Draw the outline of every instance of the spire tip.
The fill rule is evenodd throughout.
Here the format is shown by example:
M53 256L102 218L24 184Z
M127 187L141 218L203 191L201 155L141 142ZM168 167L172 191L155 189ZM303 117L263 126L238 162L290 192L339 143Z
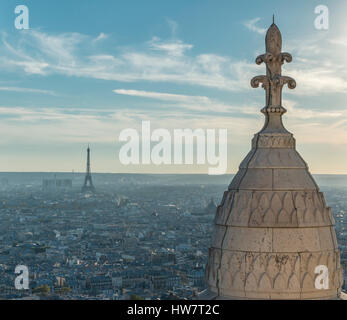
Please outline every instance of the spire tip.
M282 74L281 67L284 61L288 62L292 62L292 56L286 52L281 52L282 42L281 34L274 22L274 13L273 15L273 22L266 34L265 41L266 53L261 55L256 58L256 63L260 65L263 61L266 65L266 75L256 76L251 81L251 87L258 87L261 82L266 92L266 107L282 107L282 89L285 83L290 89L294 89L296 85L295 80L289 77L280 75Z

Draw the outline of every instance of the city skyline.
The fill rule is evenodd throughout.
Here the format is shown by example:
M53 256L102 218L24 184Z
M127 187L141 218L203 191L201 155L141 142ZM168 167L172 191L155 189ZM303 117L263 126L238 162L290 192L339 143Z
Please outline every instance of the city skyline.
M347 9L346 1L277 1L257 2L253 0L129 1L62 1L55 3L39 0L15 1L4 0L0 5L0 164L0 300L92 300L133 301L119 315L174 315L206 315L223 317L227 313L222 300L346 300L347 236L346 230L347 150L347 69L344 13ZM172 308L160 307L164 299Z
M235 173L238 165L249 149L249 141L254 132L261 129L263 118L259 110L263 107L263 91L250 88L249 79L262 68L253 64L255 57L262 52L265 31L272 21L268 13L273 11L277 23L287 39L283 49L293 53L293 63L284 70L298 81L295 94L285 88L283 105L289 112L283 117L288 130L295 133L299 151L310 165L310 172L317 173L347 174L344 158L347 154L347 129L346 125L347 81L345 50L347 42L344 38L343 13L347 5L342 2L313 1L306 3L295 1L288 5L274 1L259 3L247 1L232 3L222 0L217 7L212 1L161 3L154 1L144 4L139 1L120 4L102 0L91 4L70 3L65 1L49 5L43 1L26 1L30 19L30 30L18 30L14 28L15 4L4 0L0 6L0 28L1 32L0 51L0 93L2 100L0 107L2 157L0 161L1 171L26 172L36 171L69 172L84 172L84 147L90 142L93 149L92 172L149 173L207 173L208 165L124 166L119 163L118 154L121 144L118 140L120 131L127 128L139 129L142 120L150 120L153 129L162 128L172 130L178 128L228 128L228 173ZM314 26L316 6L324 4L329 8L329 30L317 30Z

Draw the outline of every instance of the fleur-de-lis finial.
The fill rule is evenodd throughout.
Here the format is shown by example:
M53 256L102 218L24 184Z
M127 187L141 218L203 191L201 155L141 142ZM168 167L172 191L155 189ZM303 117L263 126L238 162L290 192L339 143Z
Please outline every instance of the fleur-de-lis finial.
M273 16L273 22L267 31L265 41L266 49L266 53L261 55L256 58L256 63L260 65L263 61L266 65L266 75L256 76L251 81L251 86L255 88L261 83L266 92L266 100L265 111L269 112L268 107L280 108L283 114L286 110L282 107L282 88L286 83L290 89L294 89L296 87L296 83L293 78L281 75L281 67L285 60L288 63L292 61L292 57L289 53L281 52L282 46L282 39L280 31L274 22L274 14Z

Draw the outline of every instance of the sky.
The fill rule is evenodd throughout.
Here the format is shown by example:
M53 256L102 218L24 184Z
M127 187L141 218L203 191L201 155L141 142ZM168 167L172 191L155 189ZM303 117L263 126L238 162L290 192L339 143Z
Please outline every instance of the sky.
M292 63L284 65L282 74L293 77L298 84L295 90L283 89L283 105L288 111L284 117L285 127L295 135L298 150L308 164L312 173L347 174L347 42L345 17L347 13L347 2L342 0L316 1L192 0L161 1L157 0L133 1L90 0L86 1L1 0L0 8L0 172L45 171L58 172L85 171L86 147L91 144L92 172L187 173L205 173L208 165L121 165L118 156L122 144L119 140L120 131L128 128L141 129L141 121L149 119L152 129L163 128L169 130L189 128L216 129L228 129L228 173L234 173L250 149L252 136L262 128L264 117L259 111L264 105L264 90L250 88L250 78L265 72L265 65L255 65L256 56L263 53L265 33L275 13L275 21L282 33L283 49L293 55ZM29 10L29 30L19 30L14 27L16 5L26 5ZM329 10L329 27L326 31L315 28L315 7L325 4Z

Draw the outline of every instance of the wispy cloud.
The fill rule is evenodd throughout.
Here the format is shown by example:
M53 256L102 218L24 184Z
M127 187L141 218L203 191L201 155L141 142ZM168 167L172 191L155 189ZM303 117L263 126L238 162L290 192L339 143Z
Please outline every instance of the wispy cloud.
M2 46L0 46L0 70L25 72L30 75L35 74L43 76L58 74L69 76L125 82L164 82L212 88L220 90L238 92L249 92L250 88L249 81L252 77L260 72L259 67L252 62L212 53L206 53L194 54L193 44L187 43L179 39L164 40L156 37L136 47L116 48L114 52L107 52L96 43L92 44L94 40L108 38L103 32L96 38L76 33L49 34L36 30L29 30L13 38L8 37L6 33L2 34ZM298 41L286 41L286 51L293 51L294 63L289 66L284 65L284 72L296 79L298 84L294 94L310 96L321 94L322 90L326 93L347 93L347 65L344 57L337 55L336 46L341 46L341 38L330 39L330 45L322 49L321 35L315 38L303 39L298 46ZM265 29L255 27L260 18L256 18L244 23L248 28L259 33L264 33Z
M114 92L118 94L134 96L138 97L142 97L156 99L167 101L186 102L191 102L210 103L211 101L208 97L204 96L192 96L177 94L154 92L153 92L138 90L137 90L115 89Z
M109 36L106 34L102 32L93 40L95 41L99 41L107 39Z
M137 90L117 89L112 91L118 94L151 99L174 103L175 103L177 108L178 107L189 110L218 113L233 113L237 112L241 115L245 115L256 114L258 113L255 107L244 106L238 105L238 106L226 104L215 99L211 99L206 96L198 96L177 94L157 92L151 92L149 91Z
M180 40L166 41L161 41L158 37L154 37L149 43L151 49L154 50L158 51L162 51L168 54L168 55L177 56L182 56L186 50L190 50L193 46L194 45L184 43Z
M37 30L28 30L28 32L22 33L12 40L4 32L2 38L3 45L0 49L0 69L11 71L17 71L44 76L54 74L126 82L137 82L141 81L173 83L213 88L226 91L250 91L249 80L255 75L259 73L259 67L251 61L244 61L230 57L211 53L192 54L193 45L178 39L165 40L155 37L138 48L134 47L119 48L112 54L90 43L99 38L105 39L106 35L101 33L96 39L79 33L48 34ZM320 94L324 88L325 93L342 92L347 92L347 66L340 68L347 63L334 52L336 45L331 44L331 48L327 48L325 54L321 54L320 38L301 41L300 46L293 42L288 45L293 51L294 63L287 67L286 74L293 76L297 81L296 95L311 95ZM254 26L259 17L248 22L247 26ZM332 54L339 63L330 63Z
M324 119L322 120L328 119L339 118L339 119L343 116L347 116L347 111L342 110L338 110L320 111L318 107L316 110L298 107L298 103L292 100L287 100L287 99L283 101L283 103L290 114L290 118L295 119L305 120L310 119L316 119L314 120L321 119L319 120Z
M251 136L260 129L264 120L260 115L259 110L252 110L260 116L251 117L229 114L227 117L221 113L207 114L200 112L196 114L188 113L183 117L176 112L174 107L163 112L159 110L151 110L150 115L146 110L119 108L102 109L98 108L85 109L67 108L39 108L9 107L1 106L0 115L3 119L0 129L1 140L0 144L5 145L27 143L41 144L46 143L78 143L93 142L114 144L121 130L127 128L134 128L141 131L141 120L151 120L151 128L164 128L170 130L181 128L228 128L229 135L228 140L230 144L244 145L248 143ZM347 115L347 111L341 111L339 116L337 111L333 111L335 115L328 118L326 115L300 108L290 101L285 101L290 115L284 118L285 125L290 130L294 128L297 141L299 145L314 144L347 145L347 124L345 119ZM311 119L310 123L306 119Z
M129 82L143 81L160 82L166 82L195 85L230 91L237 91L243 88L249 88L249 79L256 65L214 54L202 54L194 55L189 53L194 46L179 39L171 40L164 40L154 37L141 48L119 48L116 54L106 53L90 45L92 38L76 33L52 35L35 30L29 30L14 39L8 38L4 32L2 39L3 46L0 50L0 69L23 71L28 74L48 75L53 74Z
M51 90L46 90L30 88L16 87L11 86L11 87L4 86L0 86L0 91L20 92L23 93L35 93L39 94L52 95L56 96L57 95L56 92L55 92Z
M266 30L267 29L256 26L257 22L258 22L262 19L258 17L253 19L245 21L243 24L246 28L254 32L261 34L265 34Z
M206 96L198 96L177 94L146 91L142 90L116 89L112 91L118 94L157 100L167 102L176 103L177 106L190 110L207 111L213 112L214 116L219 117L218 113L238 113L240 117L246 117L249 115L253 115L260 116L259 108L255 105L251 106L234 105L226 104L215 99L212 99ZM299 103L293 100L284 99L283 104L287 109L290 114L290 119L301 120L319 120L319 121L327 119L339 119L342 117L347 116L347 111L341 110L335 110L331 109L327 111L322 111L318 108L314 109L302 108Z
M287 74L291 76L295 79L298 84L296 90L290 93L297 95L315 95L323 92L328 93L347 93L347 81L345 77L337 72L337 67L326 68L322 67L310 67L304 66L301 68L297 66L294 69L288 70Z
M288 40L284 50L292 53L293 57L293 63L288 66L284 65L283 72L287 75L292 76L297 81L297 88L290 93L301 96L318 96L322 94L347 93L347 65L345 57L345 50L340 46L345 46L347 42L342 40L339 35L333 38L325 33L317 33L313 36L297 40Z
M187 114L184 119L173 109L164 113L160 110L153 110L150 115L144 110L123 109L115 111L114 109L102 110L96 109L89 109L79 110L67 108L34 108L12 107L0 107L0 116L5 117L0 130L1 139L0 144L16 144L24 142L41 144L44 143L77 143L91 142L108 143L116 143L117 137L122 129L129 128L134 128L141 131L141 120L150 120L152 128L163 128L163 123L165 123L164 129L172 130L178 128L227 128L230 124L230 122L234 122L232 131L234 135L246 137L248 136L249 127L259 122L257 119L242 119L235 120L232 116L227 118L221 116L217 116L212 119L209 115L201 114L193 117Z

